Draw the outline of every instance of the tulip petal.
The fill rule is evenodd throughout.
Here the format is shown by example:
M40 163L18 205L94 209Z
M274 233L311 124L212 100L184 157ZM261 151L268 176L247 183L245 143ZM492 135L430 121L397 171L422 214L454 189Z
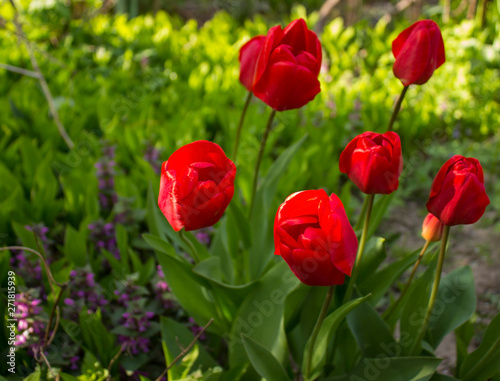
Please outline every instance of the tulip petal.
M330 258L327 252L320 252L301 249L297 249L291 251L290 259L287 263L292 271L304 284L312 286L327 286L344 283L345 275L332 265Z
M255 70L255 74L253 82L253 87L258 82L259 82L267 67L272 52L281 42L283 36L283 32L282 27L278 25L270 29L265 37L260 51Z
M421 77L425 70L431 54L431 43L428 30L425 28L419 27L421 28L415 28L404 45L395 61L393 68L394 75L401 80L404 86L408 86L416 81Z
M253 84L255 73L256 66L260 51L264 42L265 36L256 36L246 43L240 50L239 56L240 66L240 82L250 91L252 91Z
M308 51L307 46L309 42L308 35L309 30L306 23L303 19L298 19L293 21L284 29L283 33L283 37L281 41L282 44L287 44L293 47L293 51L296 55L302 51Z
M302 107L314 98L320 91L320 84L315 74L305 67L288 62L279 62L269 66L263 74L259 81L255 83L254 90L255 95L275 110L280 111L288 110Z

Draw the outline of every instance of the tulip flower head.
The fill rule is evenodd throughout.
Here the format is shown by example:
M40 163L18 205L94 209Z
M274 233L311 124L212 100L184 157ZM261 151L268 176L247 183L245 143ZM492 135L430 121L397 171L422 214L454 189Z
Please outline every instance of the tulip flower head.
M427 207L428 211L438 218L444 225L451 226L462 224L472 224L479 220L484 213L487 205L489 205L490 201L485 191L483 170L479 161L474 158L469 158L459 155L455 155L444 164L433 181Z
M358 243L355 233L348 220L342 202L334 193L329 198L324 190L309 190L295 193L289 196L279 208L275 217L274 230L275 255L281 255L297 278L305 284L315 286L330 286L344 283L345 275L350 275L355 261Z
M434 242L440 241L442 236L444 226L439 220L439 219L429 212L423 222L422 231L422 236L425 240L429 241Z
M433 74L435 70L441 66L445 61L445 50L441 32L437 24L431 20L421 20L412 25L399 34L392 44L392 51L395 58L395 62L393 68L394 75L401 80L404 86L415 84L421 85L427 82Z
M347 174L350 179L356 184L361 191L367 194L389 194L395 191L399 185L399 177L401 173L403 165L402 153L400 139L398 134L392 131L381 134L368 131L354 138L346 147L340 156L339 167L341 172Z
M315 33L308 29L304 19L293 20L284 30L279 25L270 29L266 36L258 36L253 38L240 49L240 80L243 85L256 96L275 110L282 111L302 107L314 98L320 91L320 84L318 78L321 66L322 56L321 45Z
M232 161L228 159L221 147L212 142L201 140L185 145L173 153L167 161L162 164L160 190L158 204L161 210L175 231L179 231L184 227L186 231L194 230L214 225L222 216L233 196L236 168Z

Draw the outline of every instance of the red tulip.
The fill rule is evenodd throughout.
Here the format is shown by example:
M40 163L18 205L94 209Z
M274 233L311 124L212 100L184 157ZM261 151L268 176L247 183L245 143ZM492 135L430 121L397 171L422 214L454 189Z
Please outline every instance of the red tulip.
M433 181L427 207L428 211L437 217L444 225L451 226L462 224L471 224L476 222L484 214L486 206L489 205L490 201L485 191L483 171L479 161L474 158L469 158L459 155L455 155L444 164Z
M349 143L340 156L339 166L341 172L347 174L350 179L356 184L361 191L367 194L389 194L393 192L398 188L400 175L402 170L403 164L401 145L399 135L392 131L382 134L371 132L366 132L356 137Z
M415 84L421 85L427 82L430 78L435 70L441 66L445 61L445 54L444 45L440 30L437 24L431 20L422 20L415 23L400 33L398 37L392 42L392 51L395 58L395 62L393 68L394 75L401 80L404 86Z
M355 233L348 220L342 202L334 193L329 198L324 190L309 190L291 194L279 208L276 215L274 225L274 232L275 254L282 256L298 279L305 284L313 286L329 286L339 284L343 284L345 275L350 275L355 261L358 243Z
M441 240L442 235L444 226L433 214L429 213L426 217L423 222L422 231L422 236L425 240L429 241L434 242Z
M175 231L179 231L184 227L186 231L198 229L214 225L222 216L233 196L236 168L232 161L227 158L221 147L214 143L208 141L200 140L186 145L176 150L162 166L160 188L158 203L161 210Z
M260 99L277 111L282 111L302 107L314 98L320 91L320 84L318 78L321 66L322 56L321 45L315 33L308 29L304 19L299 19L290 23L284 30L279 26L272 27L265 37L261 36L256 37L243 46L240 52L240 81Z

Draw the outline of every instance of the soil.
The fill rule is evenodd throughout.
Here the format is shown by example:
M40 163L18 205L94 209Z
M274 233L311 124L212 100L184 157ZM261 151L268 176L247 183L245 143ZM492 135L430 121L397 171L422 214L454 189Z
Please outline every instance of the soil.
M486 212L480 221L472 225L454 226L450 232L450 242L445 260L443 275L458 267L469 265L474 273L475 285L477 297L477 317L475 321L476 333L475 337L472 341L469 352L477 347L480 342L485 327L498 312L500 308L500 236L499 227L488 223L495 220L495 211ZM387 218L381 224L380 231L390 231L398 234L398 238L390 244L388 251L411 251L419 249L422 245L421 230L422 224L426 211L422 204L409 201L403 206L394 207ZM437 348L436 355L443 359L438 370L442 374L454 375L456 353L455 338L454 334L449 334Z

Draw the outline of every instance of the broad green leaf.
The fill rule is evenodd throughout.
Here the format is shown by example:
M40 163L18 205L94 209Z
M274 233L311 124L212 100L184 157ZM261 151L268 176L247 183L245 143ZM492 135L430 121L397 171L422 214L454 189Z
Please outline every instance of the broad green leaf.
M430 381L461 381L453 377L436 373L431 377Z
M437 297L433 308L433 312L430 318L426 339L435 349L445 336L464 323L470 318L475 311L476 307L476 296L474 284L474 279L472 271L469 266L464 266L453 271L442 279L440 283Z
M41 374L40 370L38 370L24 378L24 380L22 381L39 381L41 378Z
M408 268L415 263L419 255L419 249L399 260L388 265L365 279L360 283L359 288L362 292L364 294L372 293L372 297L370 298L369 303L375 306L380 300L391 286L401 275Z
M362 303L368 299L370 295L353 300L341 306L328 315L325 319L320 330L314 347L311 365L311 370L310 379L313 380L320 376L322 370L325 365L328 346L340 324L347 315ZM302 374L305 374L305 365L307 351L310 351L311 343L309 339L306 345L302 366Z
M372 237L367 241L363 256L361 262L358 276L358 280L366 279L372 275L387 256L385 248L385 239L378 237Z
M235 318L227 339L229 350L229 361L232 367L246 362L247 358L242 344L241 335L243 334L253 339L266 348L282 363L287 355L284 340L283 318L284 302L288 293L296 287L299 282L297 278L292 274L285 261L281 261L269 270L248 294L242 303Z
M483 337L483 340L477 349L468 355L465 359L460 369L459 374L461 380L466 381L485 381L490 377L494 376L500 369L500 314L499 312L487 327Z
M364 357L378 357L380 354L391 355L385 352L391 351L397 352L391 356L400 356L401 349L394 339L389 328L379 315L368 302L364 302L347 315L347 323L352 333L355 338Z
M437 255L436 255L422 276L415 281L413 286L406 297L401 317L400 336L400 343L403 350L403 354L410 354L411 349L415 345L414 341L418 336L421 329L428 304L436 267Z
M281 381L289 381L289 378L281 365L272 354L264 347L252 339L243 335L242 336L243 344L248 357L252 365L260 376L266 380Z
M237 229L242 240L243 245L247 250L251 245L251 238L252 234L250 225L247 218L244 214L238 203L233 200L228 206L227 213L232 216L232 220L235 224Z
M119 349L115 347L116 338L104 325L101 320L101 313L99 309L95 313L89 314L86 310L82 310L79 315L79 321L83 346L95 355L103 367L107 367L110 361Z
M38 248L34 234L30 231L26 229L24 225L19 224L15 222L12 222L12 227L17 236L21 241L23 246L33 249L37 251L38 251ZM36 254L29 253L28 255L32 256L36 256ZM38 243L41 245L41 242Z
M377 358L363 358L349 375L325 379L324 381L364 381L369 380L392 381L425 381L430 380L436 368L442 360L430 357L379 357Z
M461 326L455 330L456 352L456 369L459 371L465 359L468 355L468 349L471 341L475 334L475 329L470 319Z
M372 237L376 230L380 224L393 198L395 193L394 192L388 195L381 195L377 197L379 198L374 204L373 209L371 214L368 232L368 238Z
M175 248L169 243L164 239L163 239L158 236L152 234L146 233L145 232L142 236L145 241L155 250L173 257L176 257L175 252L176 254Z
M162 267L167 282L173 293L182 307L195 319L198 324L204 324L212 318L215 319L209 329L221 335L229 330L228 324L217 309L213 295L207 287L208 285L205 279L194 273L190 264L179 260L161 252L157 252L157 258Z
M221 375L220 381L239 381L241 378L246 372L250 364L246 363L235 367L232 367Z
M273 255L273 249L269 227L269 215L272 201L274 197L278 183L296 153L307 137L307 135L286 149L272 165L257 191L255 198L254 209L252 213L251 228L253 244L249 252L248 258L250 279L258 279Z
M64 247L64 251L65 255L74 265L78 267L82 267L86 265L88 260L87 255L86 241L87 237L87 230L86 226L82 225L79 231L77 231L68 224L65 231Z
M60 375L63 381L79 381L79 379L73 376L66 373L60 373Z

